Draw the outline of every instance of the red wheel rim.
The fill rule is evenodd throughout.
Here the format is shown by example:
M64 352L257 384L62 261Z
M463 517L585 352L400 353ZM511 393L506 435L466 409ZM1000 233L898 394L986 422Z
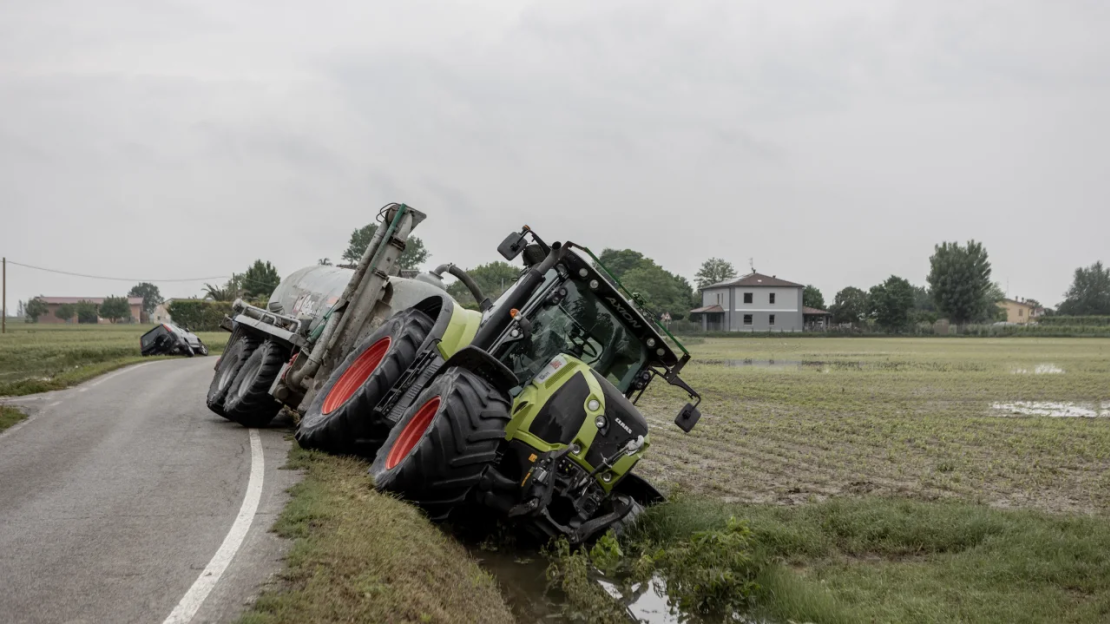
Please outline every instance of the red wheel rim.
M329 414L348 401L378 367L389 349L391 338L386 337L379 340L361 354L343 374L330 391L324 402L322 410L323 414Z
M436 396L425 403L408 423L398 437L396 442L389 452L386 462L386 468L391 469L401 462L412 450L420 440L438 411L440 404L440 397Z

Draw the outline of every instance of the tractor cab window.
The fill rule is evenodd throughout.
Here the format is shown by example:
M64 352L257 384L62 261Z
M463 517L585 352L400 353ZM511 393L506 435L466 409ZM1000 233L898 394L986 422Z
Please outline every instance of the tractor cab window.
M532 338L512 343L500 359L510 367L521 381L525 383L533 378L557 355L566 354L576 357L604 376L622 392L626 392L647 359L647 352L640 339L627 329L621 319L591 291L585 283L568 279L537 290L538 296L542 298L536 307L530 306L528 317L532 324Z

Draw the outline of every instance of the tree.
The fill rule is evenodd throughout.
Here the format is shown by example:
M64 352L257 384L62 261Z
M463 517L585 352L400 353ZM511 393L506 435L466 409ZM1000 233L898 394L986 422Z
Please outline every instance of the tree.
M270 263L256 260L241 277L242 290L249 299L261 299L268 298L280 283L281 279L276 268Z
M38 323L38 318L48 313L48 308L44 300L40 297L35 297L30 300L26 306L25 311L25 316L28 321L32 323Z
M605 248L598 257L602 265L615 277L619 280L623 280L623 275L630 270L639 266L646 260L642 253L629 249L613 249Z
M1005 293L1000 283L992 283L984 295L983 307L980 315L973 320L981 322L1007 321L1007 313L1004 307L997 305L1005 299Z
M966 246L946 242L936 246L934 255L930 257L930 272L927 278L937 309L955 323L962 324L981 318L988 312L989 298L991 268L986 250L980 243L970 240Z
M708 286L733 279L738 275L732 264L720 258L713 257L705 261L695 275L695 282L698 289L702 289Z
M649 259L645 259L642 264L626 272L621 279L624 286L631 292L641 297L650 311L655 314L668 313L675 321L684 318L691 308L694 297L693 288L686 279L668 272Z
M665 270L652 260L641 253L630 249L605 249L598 257L602 264L631 292L640 297L652 313L658 314L667 313L675 320L684 318L691 308L696 306L695 293L688 280Z
M96 324L99 320L99 316L98 305L90 301L82 300L75 305L77 319L79 324Z
M1110 268L1104 268L1102 262L1098 261L1086 268L1080 267L1075 270L1072 285L1065 294L1065 301L1060 304L1057 309L1057 314L1078 316L1091 315L1110 315Z
M803 296L803 306L823 310L824 308L824 301L822 293L814 286L808 285L804 287Z
M837 293L830 311L833 315L833 322L838 323L860 323L868 314L868 294L857 287L846 287Z
M77 311L75 305L66 303L68 304L62 304L57 307L54 312L55 317L69 323L75 316Z
M495 301L508 287L515 283L521 272L521 268L503 261L495 261L466 270L466 271L477 284L484 295ZM448 287L448 293L462 304L476 303L468 288L461 281L457 280Z
M869 306L869 315L873 316L879 326L888 331L898 331L903 329L910 323L910 313L914 305L914 293L913 288L907 280L896 276L892 276L884 282L871 288L868 296Z
M99 315L113 323L121 321L126 321L131 319L131 309L127 297L109 296L104 298L99 307Z
M152 314L156 307L164 301L157 286L148 282L143 282L132 287L127 296L130 297L143 297L142 310L148 314Z
M205 298L213 301L230 302L234 301L242 296L242 284L243 276L239 274L234 274L223 286L204 283Z
M372 223L357 229L352 232L348 246L342 255L342 259L351 263L357 263L365 252L377 230L378 224ZM417 269L431 257L420 238L411 236L406 240L406 246L397 263L401 269Z

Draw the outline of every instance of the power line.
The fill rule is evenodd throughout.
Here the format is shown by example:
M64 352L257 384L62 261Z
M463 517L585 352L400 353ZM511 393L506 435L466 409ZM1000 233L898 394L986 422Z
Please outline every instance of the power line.
M41 267L20 263L9 259L7 262L10 264L36 270L52 273L85 278L117 281L138 282L191 282L222 279L227 279L229 276L215 276L192 278L150 279L97 276L58 270Z

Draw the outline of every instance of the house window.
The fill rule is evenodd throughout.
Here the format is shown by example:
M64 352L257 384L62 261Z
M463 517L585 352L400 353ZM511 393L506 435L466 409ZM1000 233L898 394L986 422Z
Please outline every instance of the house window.
M775 322L775 316L776 315L773 314L769 315L769 325L774 326ZM773 299L773 294L772 297Z
M746 325L752 325L753 323L753 315L749 314L745 314L743 317L743 324Z
M770 293L769 298L769 303L771 304L775 304L776 300L776 294L774 293Z
M747 293L744 293L744 302L745 304L749 304L753 303L753 293L749 292L745 292Z
M1024 310L1021 308L1019 308L1018 311L1018 315L1019 317L1023 317L1024 315Z

